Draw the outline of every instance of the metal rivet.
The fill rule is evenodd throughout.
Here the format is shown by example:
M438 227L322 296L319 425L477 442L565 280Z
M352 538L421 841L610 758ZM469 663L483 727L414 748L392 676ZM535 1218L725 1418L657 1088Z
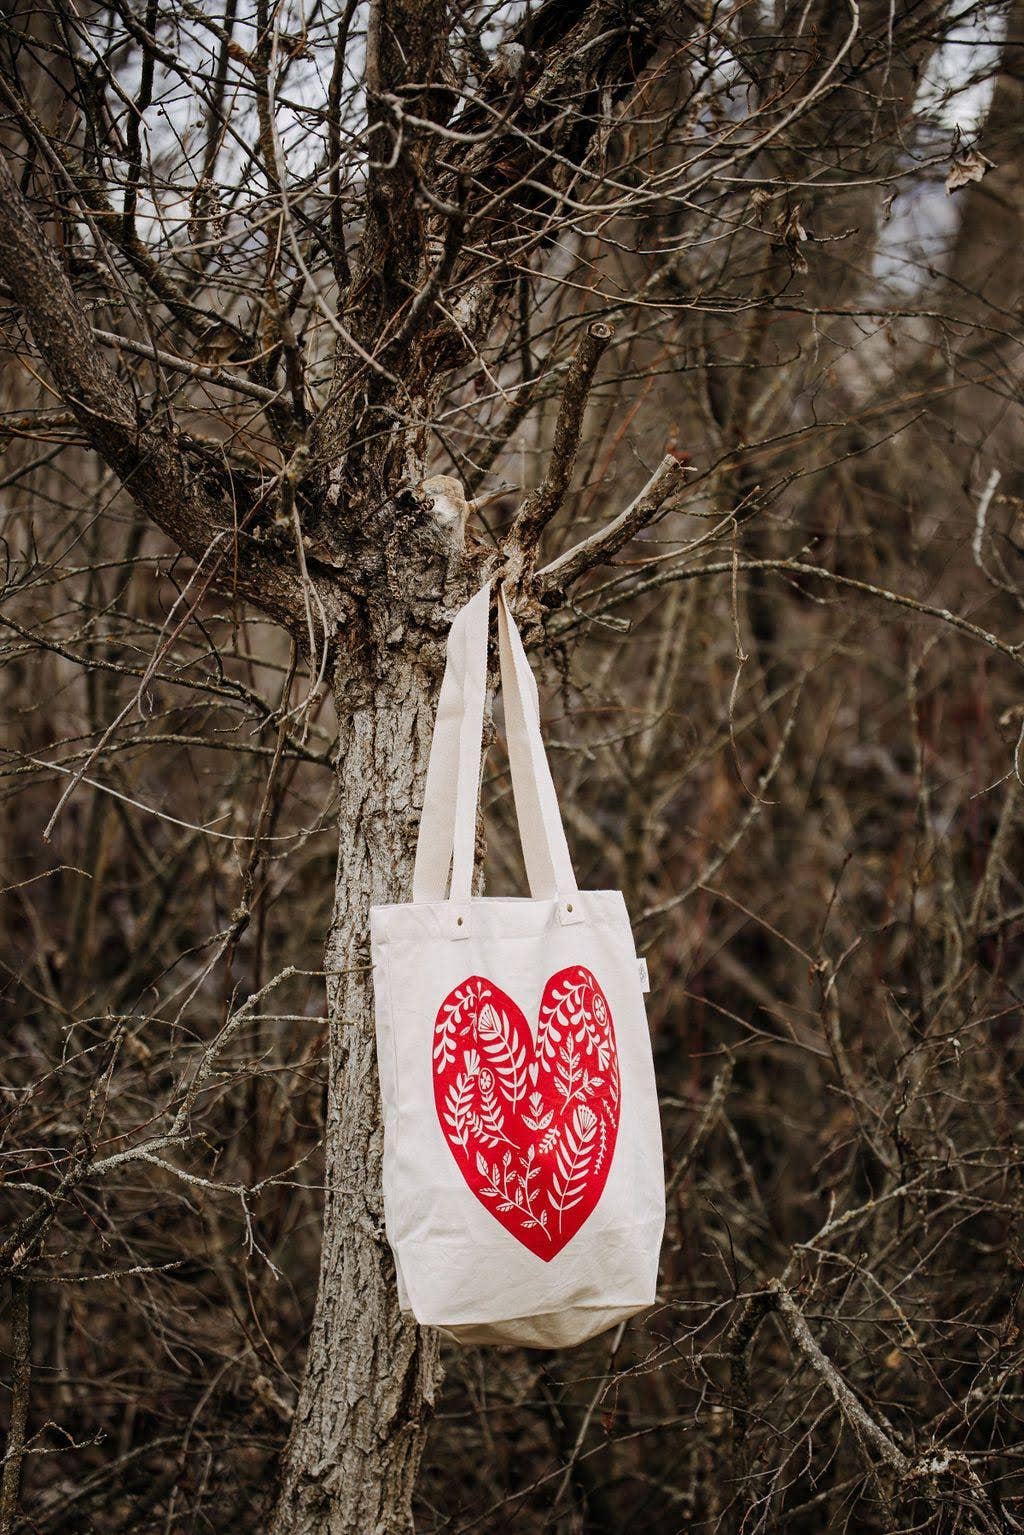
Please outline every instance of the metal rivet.
M461 927L463 924L463 919L460 915L457 919L457 925Z
M573 907L572 903L568 903L566 909L569 914L573 911Z

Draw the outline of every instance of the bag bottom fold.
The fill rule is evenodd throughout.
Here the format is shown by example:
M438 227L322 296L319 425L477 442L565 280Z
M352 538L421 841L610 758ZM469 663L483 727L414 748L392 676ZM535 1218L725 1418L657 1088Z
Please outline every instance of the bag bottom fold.
M649 1307L652 1302L648 1299L638 1303L604 1307L576 1306L531 1316L523 1316L506 1320L477 1321L450 1325L440 1322L422 1324L434 1326L446 1337L463 1346L488 1345L504 1345L546 1349L559 1349L578 1345L617 1325ZM411 1311L404 1311L407 1318L414 1319Z

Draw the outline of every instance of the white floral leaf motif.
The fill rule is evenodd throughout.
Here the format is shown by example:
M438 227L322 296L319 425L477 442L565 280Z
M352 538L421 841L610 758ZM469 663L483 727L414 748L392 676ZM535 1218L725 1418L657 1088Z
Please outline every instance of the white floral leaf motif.
M522 1115L522 1122L527 1128L536 1133L540 1133L548 1128L553 1118L553 1110L545 1110L543 1095L539 1092L532 1092L529 1101L530 1113Z
M516 1108L526 1089L525 1074L526 1047L523 1043L516 1049L515 1034L507 1015L499 1011L490 1003L481 1008L477 1021L476 1032L481 1047L497 1077L500 1088L512 1109Z
M439 1019L435 1034L435 1042L433 1050L434 1061L439 1062L442 1070L446 1070L453 1062L455 1057L455 1009L446 1009L443 1020Z
M597 1154L594 1165L595 1172L600 1170L604 1162L607 1145L607 1134L605 1120L602 1114L599 1121L599 1145Z
M467 1123L469 1119L473 1093L473 1079L467 1074L460 1073L455 1082L449 1087L445 1102L445 1120L452 1129L454 1140L465 1149L468 1149Z
M446 1069L454 1062L456 1033L464 1033L467 1027L466 1014L473 1005L478 1009L484 998L490 996L490 989L485 983L477 982L464 985L456 989L444 1005L435 1025L434 1061L439 1061L442 1069Z
M474 1129L489 1146L493 1147L502 1142L514 1145L507 1134L504 1112L495 1092L494 1075L485 1067L479 1073L476 1079L479 1087L479 1112L474 1117Z
M581 1060L574 1035L569 1033L557 1054L557 1066L554 1081L565 1105L575 1096L579 1089L582 1073Z
M564 1125L563 1139L556 1154L556 1168L552 1176L552 1187L548 1194L549 1201L558 1216L560 1227L564 1213L573 1208L582 1200L593 1154L597 1116L589 1106L580 1104L575 1108L571 1120Z

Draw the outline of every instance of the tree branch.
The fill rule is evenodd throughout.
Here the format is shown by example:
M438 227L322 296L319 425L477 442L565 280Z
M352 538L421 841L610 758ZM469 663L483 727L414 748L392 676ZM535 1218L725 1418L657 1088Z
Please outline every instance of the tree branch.
M770 1287L776 1298L776 1305L798 1349L832 1395L843 1416L863 1443L870 1445L889 1468L899 1476L905 1476L911 1468L911 1462L894 1440L867 1411L835 1366L827 1357L814 1339L806 1320L789 1291L780 1281L774 1280Z
M596 607L557 626L553 633L560 639L584 622L606 614L641 595L673 583L750 571L774 571L819 578L833 584L869 595L895 606L944 622L1012 659L1017 666L1024 666L1024 642L1013 645L950 610L919 601L909 596L793 558L731 560L671 569L632 583L621 591L614 592Z
M509 545L527 559L535 547L544 528L562 505L570 485L578 451L585 411L596 368L612 337L612 327L602 322L592 322L581 339L567 375L561 398L547 473L542 484L525 498L512 526Z
M11 1350L13 1357L13 1373L7 1444L3 1460L2 1481L0 1485L0 1535L11 1535L17 1516L21 1482L21 1473L26 1441L31 1373L31 1334L28 1285L22 1279L13 1279L12 1284L11 1313Z
M24 198L5 157L0 157L0 278L22 310L37 347L57 387L90 442L117 474L139 507L193 559L204 561L218 532L229 533L212 574L219 587L241 595L290 627L305 612L298 575L268 556L251 537L238 529L222 502L191 469L174 436L173 427L141 418L130 394L104 358L57 255Z
M115 348L152 361L167 369L210 383L266 404L282 399L282 392L268 389L225 371L222 367L195 363L152 345L110 332L93 328L92 333L96 340Z
M609 559L627 544L644 527L650 524L665 507L666 502L675 490L681 488L686 467L672 455L666 455L652 476L631 504L609 524L558 557L538 572L537 583L541 592L562 591L596 565Z

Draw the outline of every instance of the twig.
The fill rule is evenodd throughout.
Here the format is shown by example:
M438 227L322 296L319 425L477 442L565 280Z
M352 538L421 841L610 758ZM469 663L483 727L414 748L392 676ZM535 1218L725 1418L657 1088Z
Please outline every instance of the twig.
M683 890L663 902L647 907L637 920L643 922L664 914L685 902L714 876L730 856L748 828L766 803L764 795L780 767L796 720L799 703L806 678L806 674L799 680L794 701L772 758L758 779L754 797L732 835Z
M1011 646L994 634L949 610L925 603L903 594L802 561L782 558L717 562L680 570L669 570L634 584L623 592L617 593L601 606L561 625L554 631L559 639L580 624L601 616L641 594L678 581L694 580L724 574L733 575L735 571L775 571L818 578L839 586L858 591L924 616L938 619L967 634L1024 666L1024 641Z
M223 368L195 363L146 343L93 327L93 337L104 344L147 359L173 371L220 386L263 403L278 402L281 398L281 393L224 372Z
M689 1142L666 1185L666 1197L673 1193L693 1163L698 1153L717 1121L731 1084L735 1063L730 1059L716 1075L699 1121L692 1134Z
M974 532L972 540L972 551L976 565L983 570L983 547L988 511L995 491L1001 477L999 469L993 469L978 500Z

